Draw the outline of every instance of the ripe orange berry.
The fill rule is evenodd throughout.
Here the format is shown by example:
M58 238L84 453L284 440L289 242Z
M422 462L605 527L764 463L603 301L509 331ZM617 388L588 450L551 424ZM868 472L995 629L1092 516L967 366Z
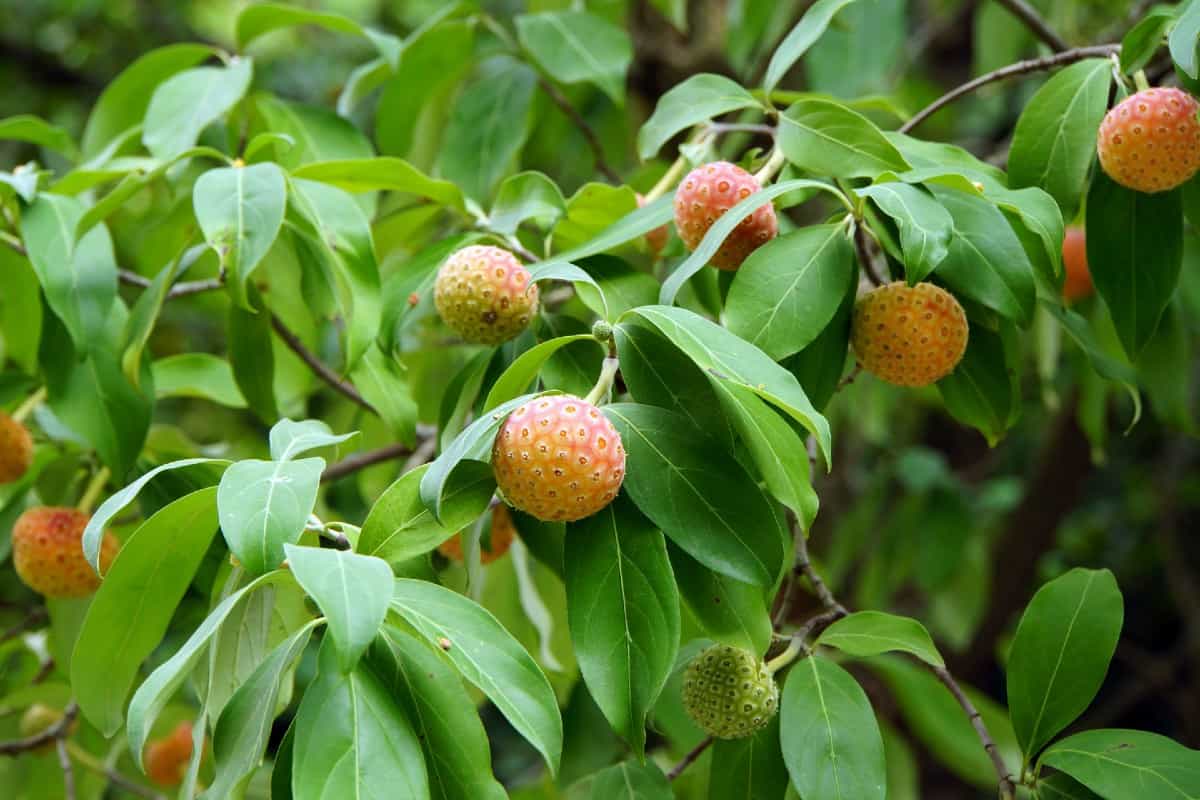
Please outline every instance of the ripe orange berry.
M680 236L688 249L694 251L713 224L730 208L761 189L759 182L752 174L729 162L719 161L699 166L687 174L675 193L675 223ZM750 253L777 235L778 225L773 205L768 201L739 223L709 262L722 270L737 270Z
M645 234L645 238L648 246L652 254L657 256L667 245L669 238L669 229L666 224L652 230ZM637 199L639 208L645 206L645 199L643 195L639 193Z
M507 506L500 504L493 509L490 534L486 543L482 542L480 558L482 564L489 564L505 555L512 543L516 530ZM461 532L444 541L437 550L452 561L464 561L464 554Z
M501 427L493 446L492 463L498 487L511 505L543 521L573 521L592 515L609 504L617 495L624 477L625 452L619 435L607 418L593 405L575 396L557 395L534 399L516 409Z
M1085 232L1083 228L1078 226L1070 226L1066 230L1062 248L1065 273L1065 279L1063 287L1063 297L1069 304L1090 295L1094 289L1087 261Z
M968 323L962 307L950 293L928 282L910 287L900 280L875 289L857 300L853 315L851 339L859 363L865 370L890 383L905 386L926 386L934 383L952 372L964 355L968 338Z
M32 461L33 443L29 432L25 426L5 413L0 412L0 484L18 481L27 471Z
M495 345L510 340L526 329L538 307L538 288L530 284L529 273L511 252L492 246L473 245L454 252L439 269L435 284L435 304L441 319L468 342Z
M12 549L15 568L20 579L35 592L51 598L85 597L99 589L100 578L86 561L82 548L82 535L90 516L74 508L48 507L34 507L24 512L15 523L12 534ZM117 554L119 542L112 533L106 532L102 540L100 562L102 570L106 571Z
M171 787L179 785L182 781L193 751L191 723L185 721L179 723L166 737L148 742L144 756L145 772L150 779L160 786Z
M1140 192L1152 193L1170 190L1188 181L1200 168L1200 121L1197 117L1200 105L1190 94L1175 88L1152 88L1135 93L1111 109L1103 119L1098 136L1098 152L1102 168L1118 184Z

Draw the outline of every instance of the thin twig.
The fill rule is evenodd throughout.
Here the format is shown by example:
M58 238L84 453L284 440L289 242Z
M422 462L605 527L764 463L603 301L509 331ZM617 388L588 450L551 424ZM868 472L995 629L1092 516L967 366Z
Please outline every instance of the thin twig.
M370 466L410 455L414 451L410 447L401 443L396 443L372 450L354 454L328 467L321 476L321 482L332 482Z
M803 531L799 530L798 522L793 522L795 533L796 559L793 572L798 575L803 575L812 587L823 607L828 610L838 610L844 615L849 612L841 605L812 565Z
M871 283L876 286L882 286L886 282L878 271L867 240L866 226L862 224L855 224L854 242L858 259Z
M48 618L45 607L38 607L31 611L27 616L0 635L0 644L8 641L43 622Z
M318 376L335 390L372 413L376 413L374 407L366 401L354 386L340 377L305 346L298 336L288 328L277 315L271 314L271 326L288 347Z
M67 742L61 737L56 739L55 745L59 764L63 773L64 800L75 800L76 796L73 768L67 748Z
M965 693L945 667L936 667L918 659L917 661L928 668L951 693L968 717L987 753L999 778L1001 800L1012 800L1015 796L1015 787L1013 779L1004 762L979 712Z
M35 749L54 740L62 738L67 734L79 711L78 705L72 701L65 709L61 718L56 722L41 732L25 738L0 742L0 755L14 756Z
M605 175L613 183L619 185L623 183L621 176L609 165L604 154L603 147L596 133L570 101L553 83L540 73L538 79L539 86L545 91L552 101L568 118L582 134L593 153L597 169Z
M854 367L847 375L840 379L835 389L835 393L841 391L845 388L854 383L857 378L861 375L862 369L861 364L855 363Z
M669 781L673 781L701 756L708 747L712 745L714 740L712 736L708 736L689 752L668 772L666 777Z
M997 0L997 2L1020 20L1042 41L1058 53L1069 49L1068 43L1053 31L1037 11L1024 0Z
M436 430L427 436L419 445L402 467L402 473L405 473L424 463L428 462L433 456L437 448L438 438Z
M1120 51L1120 44L1106 44L1076 48L1045 57L1018 62L980 76L950 91L920 111L899 128L899 133L907 133L942 108L962 97L986 85L1013 77L1056 68L1094 57L1107 57Z
M110 767L80 747L76 743L68 741L66 747L69 754L82 766L104 777L113 785L128 793L152 800L163 800L163 795L149 789L131 780L116 770Z
M219 277L175 283L168 291L166 299L173 299L221 289L225 282ZM125 284L147 289L151 284L151 280L143 276L126 269L119 269L118 275L121 282Z

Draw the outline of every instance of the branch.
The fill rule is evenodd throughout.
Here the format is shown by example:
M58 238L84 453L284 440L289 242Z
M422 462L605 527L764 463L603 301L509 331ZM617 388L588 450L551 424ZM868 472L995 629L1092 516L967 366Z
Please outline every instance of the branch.
M866 226L860 223L855 223L854 240L857 257L872 284L880 287L886 283L876 266L869 247L867 239Z
M271 318L272 327L290 349L318 376L335 390L370 412L377 413L373 406L365 400L353 385L339 377L336 373L307 348L294 332L287 328L280 318L272 313Z
M38 607L31 611L27 616L0 635L0 643L6 642L47 620L47 613L45 607Z
M704 739L694 748L690 751L668 772L666 776L669 781L673 781L685 770L700 757L709 746L712 745L714 740L712 736L709 736Z
M224 286L224 282L220 277L175 283L168 291L166 299L173 299L220 289ZM126 269L119 269L118 275L121 282L125 284L147 289L151 284L151 280L143 276Z
M401 443L394 443L377 449L354 454L328 467L321 475L321 482L332 482L373 465L407 456L412 453L412 449Z
M1035 9L1024 0L997 0L997 2L1020 20L1043 42L1056 52L1061 52L1069 49L1068 43L1052 30Z
M962 97L986 85L1013 77L1052 69L1095 57L1107 57L1120 51L1120 44L1105 44L1071 49L1041 58L1027 60L1015 63L978 77L952 90L935 101L914 116L899 129L899 133L908 133L922 122L942 108Z
M55 723L39 733L25 738L0 742L0 755L14 756L35 749L52 741L65 738L79 711L78 706L73 700L66 708L61 718Z
M601 143L594 130L570 101L553 83L539 73L538 78L539 86L545 91L552 101L576 127L583 136L592 151L596 164L597 169L605 175L614 184L621 185L623 181L619 174L608 164Z
M74 773L67 747L66 741L61 737L56 739L55 746L59 764L63 772L64 794L64 800L76 800Z
M936 667L917 658L917 661L931 671L951 693L968 717L987 753L1000 780L1000 800L1013 800L1016 791L1013 779L1006 766L979 712L965 693L945 667Z
M793 516L793 528L796 545L796 560L793 572L798 575L802 575L807 578L823 607L828 610L835 611L840 611L841 615L848 614L846 608L839 603L823 580L813 567L808 553L805 535Z

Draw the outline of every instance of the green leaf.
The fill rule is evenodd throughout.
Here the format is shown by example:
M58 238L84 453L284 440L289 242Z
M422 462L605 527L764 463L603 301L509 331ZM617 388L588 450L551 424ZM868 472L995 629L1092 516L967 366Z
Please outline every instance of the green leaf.
M146 520L124 544L91 603L77 639L70 667L74 696L86 718L110 738L122 725L125 703L142 663L160 642L217 530L215 487L196 491L170 504Z
M506 800L508 795L492 774L489 742L475 705L459 678L441 657L432 652L423 642L394 627L386 626L368 653L368 663L413 726L424 751L430 778L432 797L436 800Z
M466 210L462 191L452 182L429 177L411 164L399 158L382 157L320 161L299 166L293 172L294 177L328 184L349 192L388 191L425 198L465 214Z
M620 217L617 221L594 232L589 230L582 238L582 242L542 263L575 261L610 250L644 235L648 232L669 222L673 217L673 197L668 195L659 198ZM590 187L586 186L568 202L568 218L573 205L578 206L576 199ZM565 221L556 226L556 238Z
M715 441L696 430L680 414L657 407L619 402L602 408L619 432L627 454L627 472L623 488L640 508L658 527L691 556L717 572L757 586L773 585L783 565L785 532L782 518L771 501L746 473Z
M38 353L43 325L43 304L41 300L42 288L29 260L10 249L0 252L0 338L5 356L27 374L36 374L38 370Z
M385 354L377 344L372 344L349 375L351 382L378 413L393 435L405 444L415 444L418 409L413 387L406 377L404 366L396 359Z
M393 576L388 563L378 558L343 551L285 544L284 551L291 569L300 585L315 602L325 617L342 672L350 672L375 638L386 615Z
M966 352L962 360L951 374L939 381L937 385L947 410L958 420L979 430L992 445L999 441L1012 425L1020 411L1020 387L1013 349L1013 336L1010 328L998 334L980 325L974 325L971 329Z
M653 276L639 270L623 259L608 255L597 255L580 260L577 264L595 280L608 304L608 321L613 321L629 310L638 306L654 304L657 300L659 285ZM599 315L604 310L601 304L584 295L580 299Z
M462 460L489 461L496 434L508 415L523 403L531 399L534 395L525 395L501 404L478 418L459 434L430 465L420 481L420 499L433 513L434 519L441 520L448 493L449 479Z
M886 771L882 739L870 702L854 678L836 663L818 655L811 655L798 663L788 674L781 701L781 745L788 771L799 793L808 800L883 800L886 794Z
M591 295L592 304L597 304L602 308L601 316L608 317L607 302L598 284L588 273L573 264L565 263L559 259L551 261L539 262L530 266L528 282L533 283L546 280L557 280L570 281L575 284L578 292L582 295Z
M1089 570L1077 568L1043 586L1033 598L1022 617L1013 640L1007 665L1008 699L1014 730L1028 760L1086 709L1100 689L1119 638L1124 616L1123 600L1114 576L1107 570Z
M520 43L550 76L562 83L591 82L620 105L624 102L626 72L634 54L628 33L606 20L584 11L558 11L516 16L515 22Z
M1104 800L1066 774L1059 772L1037 781L1037 800Z
M243 49L256 38L275 30L302 25L315 25L333 32L359 36L372 43L394 70L398 65L402 48L402 41L394 36L366 28L349 18L339 14L309 10L282 3L259 3L243 9L236 19L236 37L239 49Z
M455 592L427 582L397 578L391 606L430 643L445 650L449 659L464 677L484 692L509 721L544 757L552 773L556 772L562 747L562 723L554 693L547 678L527 652L500 624L491 613ZM448 639L451 645L446 649L441 639Z
M911 168L905 158L874 124L860 114L836 102L818 99L806 99L793 104L780 118L778 145L791 164L812 174L846 178L863 177L874 178L886 171L903 171Z
M804 61L807 83L813 90L844 98L891 94L908 68L906 40L910 27L911 5L905 0L860 0L842 11L822 38L809 50Z
M408 472L391 485L376 501L365 521L356 548L359 552L380 557L394 563L427 553L478 518L488 508L495 486L490 467L478 463L456 471L447 484L443 498L442 524L438 522L420 498L419 487L430 466L426 464Z
M108 497L92 514L82 536L82 547L86 558L91 566L99 573L99 556L104 531L117 514L132 502L143 488L153 479L164 472L201 464L228 465L228 461L206 458L192 458L172 462L158 466L148 471L122 489Z
M780 798L785 796L789 780L786 766L781 756L779 716L775 715L765 727L748 737L731 740L718 739L713 742L709 778L708 800L757 800L761 798Z
M164 266L138 298L125 325L123 340L122 368L126 377L135 388L139 386L143 355L167 297L171 283L205 253L205 248L196 245L184 253L175 261Z
M954 222L949 213L925 191L919 187L897 182L875 184L857 191L861 195L871 198L884 214L891 218L899 229L906 278L910 286L920 282L937 268L948 255Z
M1112 79L1112 62L1106 59L1089 59L1065 68L1056 74L1039 89L1023 110L1015 128L1008 162L1011 186L1016 189L1028 186L1037 186L1049 192L1058 203L1066 220L1075 218L1095 154L1096 132L1106 112L1109 90Z
M668 540L668 551L680 594L706 634L717 642L748 650L757 654L765 654L771 639L772 631L768 593L761 587L742 582L710 570Z
M670 674L679 642L680 628L679 599L662 534L626 500L619 498L597 514L567 526L564 560L569 625L578 665L590 692L614 730L626 740L639 758L644 756L647 717Z
M499 180L509 172L528 135L531 105L537 76L531 68L507 56L497 56L482 65L484 77L467 88L458 98L442 136L442 147L438 162L440 174L460 187L466 195L480 202L488 199Z
M778 360L801 350L813 340L833 317L849 284L857 278L856 254L843 224L809 226L773 239L752 252L735 275L726 301L725 322L729 330Z
M228 355L233 375L237 386L250 408L266 423L272 423L279 417L274 388L275 365L272 335L271 314L264 306L255 288L250 283L248 299L254 310L247 310L236 304L229 305L227 337L229 350Z
M313 620L276 647L256 669L247 681L239 687L224 707L214 729L213 744L213 758L215 762L215 775L204 796L213 800L231 796L236 792L242 791L253 773L261 764L268 744L273 720L277 715L280 696L288 679L287 675L294 667L308 643L313 630L320 620Z
M1119 338L1127 354L1135 360L1158 327L1158 322L1178 283L1182 262L1183 217L1180 190L1149 195L1120 187L1101 170L1095 170L1087 201L1087 261L1096 289L1108 307ZM1200 17L1199 2L1196 7Z
M834 647L854 656L872 656L894 651L906 652L936 667L944 667L944 661L924 626L918 620L875 611L865 611L852 614L839 620L824 631L817 641L818 644Z
M234 380L231 366L226 360L206 353L185 353L156 360L151 366L157 398L182 397L204 398L230 408L246 408L246 402Z
M333 446L351 439L357 432L339 435L335 434L325 422L311 419L298 422L285 418L276 423L269 432L269 443L272 460L286 461L311 450Z
M1020 241L1003 215L993 204L982 198L933 184L929 188L953 219L954 227L948 255L938 268L936 273L951 290L990 308L1006 318L1027 326L1032 319L1036 296L1033 267Z
M95 227L76 244L73 232L85 209L78 200L43 192L23 213L21 219L21 236L49 306L65 325L77 350L84 354L109 339L108 329L117 289L117 268L108 230L102 226Z
M282 167L289 170L314 162L346 160L369 160L374 153L372 146L365 136L354 124L325 108L284 101L272 95L261 94L254 97L254 106L269 131L289 137L295 144L275 144L275 161Z
M24 114L0 119L0 140L12 140L28 142L60 153L73 160L78 157L78 148L67 131L51 124L34 115Z
M278 570L262 576L227 597L210 612L181 647L170 658L155 669L136 691L130 703L127 715L127 730L131 754L136 764L143 769L142 757L149 734L162 709L191 673L210 642L230 613L247 597L262 587L294 579L288 571Z
M253 71L253 60L247 57L235 57L224 67L198 67L179 72L158 85L151 97L144 117L142 142L154 157L168 160L193 146L204 128L221 117L241 99L249 87Z
M1154 56L1162 45L1165 37L1175 20L1176 9L1163 5L1157 5L1150 8L1144 17L1126 33L1121 42L1120 55L1121 71L1126 74L1132 74L1144 68Z
M633 761L625 761L599 771L590 777L590 800L670 800L674 797L669 782L658 767L651 762L644 764Z
M855 0L818 0L809 7L799 21L774 52L767 67L764 82L764 90L769 96L791 68L823 34L838 11Z
M274 242L282 225L287 198L287 185L282 171L273 162L249 166L214 169L203 174L194 184L193 201L197 220L209 245L216 251L229 275L227 283L239 304L250 310L245 288L247 280Z
M665 305L673 304L676 297L687 281L707 265L725 240L742 221L762 206L775 198L796 190L805 189L824 190L845 201L840 192L830 185L805 179L793 179L779 182L763 189L742 200L721 215L708 231L697 248L666 278L659 295L659 302Z
M594 342L603 351L602 345L589 333L558 337L545 341L526 351L516 358L492 385L483 406L483 411L487 412L503 403L527 392L532 386L544 364L561 348L572 343L587 340Z
M852 313L857 294L857 282L848 287L833 318L820 334L803 350L783 361L782 365L795 376L816 409L823 409L834 395L845 371L850 339Z
M321 648L317 675L306 691L296 716L292 780L292 793L295 800L319 800L323 798L378 796L383 786L391 796L426 800L431 797L424 757L416 733L379 678L363 664L348 674L341 673L332 647L326 642Z
M1192 0L1187 5L1180 7L1175 25L1171 31L1168 41L1170 53L1177 67L1193 80L1200 79L1200 60L1197 50L1200 45L1200 0Z
M664 306L647 306L630 312L654 327L691 358L698 368L741 383L797 421L816 438L819 449L829 464L831 456L830 430L827 420L814 409L794 376L757 349L717 325L690 311Z
M1086 355L1092 367L1098 375L1121 386L1129 395L1134 408L1133 418L1129 424L1131 428L1140 419L1142 406L1138 385L1138 374L1130 365L1113 357L1106 351L1087 321L1078 313L1055 302L1044 301L1042 305L1060 324Z
M1057 742L1043 754L1041 762L1064 772L1101 796L1107 798L1153 797L1157 800L1186 800L1200 796L1200 753L1163 736L1142 731L1109 729L1086 731Z
M733 111L758 106L758 102L745 88L726 77L714 74L702 73L688 78L666 92L658 101L653 113L640 129L637 136L638 154L643 159L652 158L670 139L682 130Z
M510 176L501 183L489 219L488 226L491 230L504 234L514 234L521 223L532 219L543 229L552 228L555 222L566 213L566 202L559 187L543 173L530 171Z
M226 470L219 485L218 504L220 523L226 541L249 575L260 575L278 567L284 558L284 543L296 543L303 531L315 504L320 477L326 462L320 458L308 458L294 461L274 461L248 460L236 462Z

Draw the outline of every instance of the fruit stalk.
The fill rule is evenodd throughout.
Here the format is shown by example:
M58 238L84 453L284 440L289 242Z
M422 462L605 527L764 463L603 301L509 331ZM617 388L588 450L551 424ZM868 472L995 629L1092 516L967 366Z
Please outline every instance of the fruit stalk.
M594 405L599 405L602 398L606 396L612 386L615 375L619 368L619 362L617 358L608 357L604 360L599 378L590 393L584 398L587 403Z
M11 418L16 422L23 424L26 418L40 405L44 402L47 396L47 389L43 386L32 394L12 413Z
M90 514L94 506L110 477L111 473L109 467L102 467L92 478L76 507L77 509L85 514Z

